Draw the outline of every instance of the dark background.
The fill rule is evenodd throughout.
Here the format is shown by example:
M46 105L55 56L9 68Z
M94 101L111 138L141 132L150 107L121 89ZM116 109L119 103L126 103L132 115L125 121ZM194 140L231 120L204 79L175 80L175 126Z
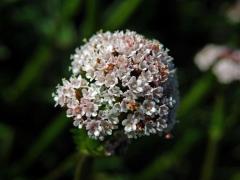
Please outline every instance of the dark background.
M240 179L240 127L238 123L239 118L240 94L239 82L235 82L229 85L220 85L210 72L203 73L198 70L193 61L195 54L204 46L209 43L222 44L236 48L240 47L240 24L233 24L226 17L226 9L235 1L213 0L118 0L112 1L100 0L0 0L0 113L0 179L73 179L76 163L78 158L71 131L72 127L72 121L66 118L62 109L54 108L54 104L51 94L63 77L69 77L70 55L74 53L74 49L84 43L82 38L87 38L100 29L113 31L118 29L122 30L127 29L133 30L148 37L157 39L170 50L170 55L174 57L178 74L181 103L178 112L178 123L173 132L173 138L169 140L155 136L141 138L132 142L126 154L120 156L87 158L85 162L87 169L83 167L83 173L90 174L87 178L104 180L115 179L162 179L166 180L177 179L197 179L206 180L211 179L236 180Z

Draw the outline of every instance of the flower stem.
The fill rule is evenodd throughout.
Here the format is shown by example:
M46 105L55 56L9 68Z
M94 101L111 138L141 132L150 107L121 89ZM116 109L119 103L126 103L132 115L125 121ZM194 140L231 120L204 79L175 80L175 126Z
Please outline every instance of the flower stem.
M215 103L212 119L211 125L209 131L209 139L207 147L206 152L205 158L202 170L202 173L201 180L208 180L212 179L212 177L214 169L214 163L215 161L219 143L223 134L224 129L223 125L224 117L224 107L223 97L219 97Z
M93 162L93 158L90 156L83 154L81 154L77 157L80 159L78 159L76 167L74 176L74 180L78 180L85 179L83 180L91 179L91 171Z

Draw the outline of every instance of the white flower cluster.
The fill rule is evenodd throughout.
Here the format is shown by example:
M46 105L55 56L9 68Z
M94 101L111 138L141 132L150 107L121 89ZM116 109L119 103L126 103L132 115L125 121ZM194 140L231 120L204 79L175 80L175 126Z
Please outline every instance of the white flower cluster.
M114 130L124 132L128 138L134 138L145 135L156 134L160 134L169 131L175 123L175 111L178 94L174 68L172 61L173 59L168 55L168 51L163 48L162 44L155 40L148 40L143 36L131 31L117 31L113 33L109 32L104 33L100 32L90 38L88 42L80 48L77 48L75 54L71 56L72 64L70 68L72 71L72 77L68 80L63 79L62 85L58 85L56 91L53 95L56 105L67 108L67 117L72 117L74 120L73 124L80 128L84 127L91 138L103 140L105 136L112 134Z
M240 81L240 50L234 50L228 47L212 44L205 46L202 50L197 53L195 57L195 62L198 67L201 71L205 71L211 68L213 72L218 79L220 83L226 84L230 83L234 81Z

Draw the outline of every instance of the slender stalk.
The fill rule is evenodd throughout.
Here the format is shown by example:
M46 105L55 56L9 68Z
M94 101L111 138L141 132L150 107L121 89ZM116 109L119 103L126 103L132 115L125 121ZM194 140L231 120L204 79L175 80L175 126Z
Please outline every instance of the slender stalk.
M212 179L212 175L214 170L214 164L216 157L216 155L218 150L218 146L221 139L223 132L223 131L224 111L223 113L224 108L223 105L224 105L223 101L223 97L219 97L215 103L215 104L213 112L211 124L209 130L209 139L206 151L205 159L203 164L201 180L208 180Z
M208 153L206 153L204 162L202 170L202 175L201 180L208 180L212 179L212 174L214 170L214 164L216 156L218 144L218 141L214 140L210 140L208 143L206 151Z
M92 179L92 174L91 170L92 172L93 160L94 160L92 156L81 153L80 153L78 157L78 161L77 162L74 176L74 180L88 180Z
M86 155L82 154L79 154L78 159L75 170L74 179L75 180L80 180L82 175L80 174L82 174L82 170L84 163L86 159Z

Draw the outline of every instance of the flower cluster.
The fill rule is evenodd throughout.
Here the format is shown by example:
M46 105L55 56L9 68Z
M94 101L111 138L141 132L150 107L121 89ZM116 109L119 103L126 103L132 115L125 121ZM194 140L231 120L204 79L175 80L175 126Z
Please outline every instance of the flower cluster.
M56 91L53 95L56 105L67 108L67 117L72 117L74 126L81 128L85 128L90 138L103 140L107 135L111 135L115 131L121 131L129 138L135 138L145 135L168 133L175 123L175 111L177 103L177 97L178 93L174 67L172 59L168 54L168 50L164 49L162 44L155 40L148 40L143 36L131 31L117 31L113 33L109 32L104 33L100 32L91 37L89 41L79 48L77 48L75 54L71 56L72 62L71 67L72 75L69 80L63 79L62 85L58 85Z
M232 82L233 81L239 81L240 79L240 50L235 50L225 46L215 45L216 44L212 44L205 46L201 51L196 54L195 58L195 62L198 67L201 71L205 71L211 68L213 72L218 79L220 83L222 83L227 84Z

